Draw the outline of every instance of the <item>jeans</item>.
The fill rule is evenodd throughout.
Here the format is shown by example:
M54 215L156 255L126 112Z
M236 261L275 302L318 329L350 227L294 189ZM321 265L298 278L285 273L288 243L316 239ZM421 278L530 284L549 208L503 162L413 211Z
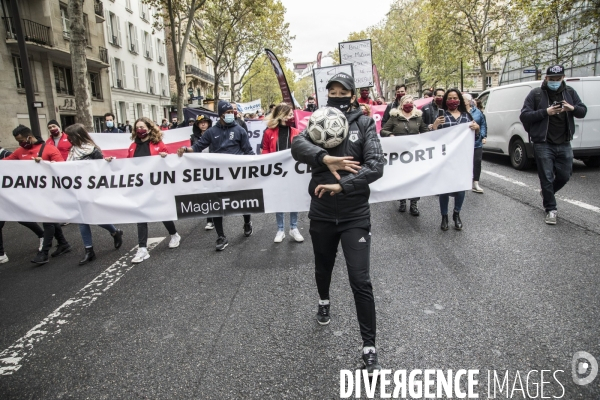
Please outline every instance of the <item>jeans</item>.
M460 212L465 198L465 191L459 191L461 192L448 193L439 195L439 199L440 209L442 215L447 215L448 213L449 198L452 194L455 198L454 205L454 212Z
M535 158L543 196L543 205L546 212L552 211L557 209L557 205L555 195L569 180L572 174L573 158L573 152L569 141L562 144L538 143L533 144Z
M28 228L33 231L33 233L37 235L38 238L43 238L44 236L44 232L40 226L37 223L33 222L20 222L18 223ZM5 223L5 221L0 221L0 256L4 255L3 239L2 232L3 227Z
M369 218L361 220L339 223L310 220L310 232L315 258L315 276L318 292L321 300L329 300L329 290L338 247L340 240L346 261L350 285L353 293L358 321L364 346L375 346L376 332L376 313L372 285L370 278L370 248L371 244L370 225Z
M79 224L80 233L84 244L85 248L89 248L93 247L92 236L90 225L86 224ZM117 230L114 225L108 224L103 225L97 225L100 227L108 231L112 236Z
M148 223L137 223L138 233L138 242L139 248L147 248L148 230ZM163 221L164 226L168 231L171 236L177 233L175 225L173 221Z
M285 213L276 213L276 219L279 231L284 231L285 225ZM290 219L290 229L297 229L298 212L291 212L289 213Z
M480 179L482 160L483 148L479 147L481 148L475 148L474 151L474 156L473 175L473 181L479 181Z
M53 238L56 238L59 246L64 245L69 245L64 235L61 227L59 223L43 223L44 233L44 238L42 250L43 253L47 254L52 246Z
M223 217L213 217L212 220L213 221L216 232L219 237L223 236L224 237L225 236L224 232L223 223ZM250 223L251 219L251 215L243 215L244 221L245 225L246 224Z

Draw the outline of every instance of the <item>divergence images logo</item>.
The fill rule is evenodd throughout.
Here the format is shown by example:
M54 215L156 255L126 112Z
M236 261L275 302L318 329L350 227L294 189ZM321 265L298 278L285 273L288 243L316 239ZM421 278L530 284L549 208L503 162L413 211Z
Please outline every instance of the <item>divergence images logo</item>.
M573 355L572 362L572 377L575 384L580 385L586 385L592 382L596 377L598 373L598 364L596 359L590 354L584 351L578 351Z
M264 213L264 202L262 189L255 189L253 190L247 190L226 192L206 193L175 196L175 201L178 219L200 217L214 217L255 213Z

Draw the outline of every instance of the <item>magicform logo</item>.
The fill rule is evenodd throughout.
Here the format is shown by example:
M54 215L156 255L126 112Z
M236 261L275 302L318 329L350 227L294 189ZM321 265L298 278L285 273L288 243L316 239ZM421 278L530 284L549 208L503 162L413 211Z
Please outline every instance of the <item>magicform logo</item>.
M597 361L591 354L584 351L578 351L573 355L572 362L572 377L575 384L580 385L586 385L592 382L596 377L598 373L598 365Z
M247 190L227 192L206 193L175 196L175 200L178 219L200 217L217 217L229 215L235 215L255 213L264 213L264 201L262 188L261 189Z

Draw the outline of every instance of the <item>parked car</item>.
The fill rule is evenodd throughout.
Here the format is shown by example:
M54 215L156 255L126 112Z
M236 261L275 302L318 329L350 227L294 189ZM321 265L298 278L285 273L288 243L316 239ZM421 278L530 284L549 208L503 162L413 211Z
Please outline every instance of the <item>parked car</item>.
M519 118L521 109L528 94L533 88L541 86L542 81L531 81L492 88L481 93L478 98L481 99L487 123L487 141L483 148L485 152L504 154L510 156L511 163L514 168L520 170L529 168L533 162L533 148ZM572 87L578 94L588 109L585 119L575 119L575 130L573 139L571 143L573 150L574 158L581 160L589 167L600 167L600 76L591 76L578 78L565 78L566 84Z

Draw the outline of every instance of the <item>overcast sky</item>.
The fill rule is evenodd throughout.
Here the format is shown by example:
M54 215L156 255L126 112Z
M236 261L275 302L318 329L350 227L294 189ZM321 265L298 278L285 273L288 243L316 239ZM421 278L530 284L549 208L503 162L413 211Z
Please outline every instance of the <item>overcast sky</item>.
M391 3L395 0L376 0L372 1L360 0L281 0L286 9L285 19L290 25L290 34L297 37L292 42L292 50L289 56L293 62L315 61L318 52L322 50L324 54L337 48L338 42L345 40L350 32L362 30L381 21L389 10Z

